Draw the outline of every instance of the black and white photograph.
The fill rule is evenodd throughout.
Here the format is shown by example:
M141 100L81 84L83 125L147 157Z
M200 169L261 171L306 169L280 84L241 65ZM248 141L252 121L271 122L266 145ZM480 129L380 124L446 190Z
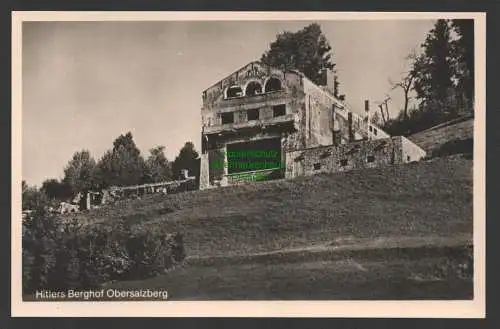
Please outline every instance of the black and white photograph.
M294 302L294 309L315 313L311 302L325 302L323 314L338 313L327 302L364 302L348 306L361 314L380 301L401 307L406 302L463 302L475 315L484 298L484 142L484 15L463 13L415 15L358 16L335 13L292 15L278 19L268 15L207 15L140 19L146 14L86 16L84 12L44 17L18 12L17 30L18 60L14 65L13 141L13 167L13 229L13 276L19 288L12 291L13 305L38 310L72 306L76 313L90 305L102 312L116 308L116 302L135 302L126 307L129 316L147 313L150 304L157 310L191 302L231 315L230 306L249 301L236 311L273 312L273 302ZM426 309L436 309L442 304L429 304Z

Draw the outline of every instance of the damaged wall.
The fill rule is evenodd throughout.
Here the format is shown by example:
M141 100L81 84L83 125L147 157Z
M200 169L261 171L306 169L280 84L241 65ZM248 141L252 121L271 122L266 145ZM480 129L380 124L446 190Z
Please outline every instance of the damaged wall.
M326 146L288 152L286 154L286 170L285 177L288 178L324 172L339 172L355 169L372 168L408 162L407 155L410 154L416 158L412 161L419 161L426 154L420 148L403 137L399 136L390 138L367 141L359 141L348 144L344 144L337 146Z
M352 145L343 145L355 140L389 137L382 134L375 136L369 134L367 124L364 116L353 113L346 109L347 105L334 98L330 92L312 82L299 72L291 70L286 72L253 61L212 86L203 92L202 123L202 165L200 187L205 188L227 177L227 168L214 170L211 165L215 161L221 161L221 155L226 153L228 144L254 141L269 138L279 138L281 142L281 160L286 163L286 177L290 177L324 171L339 171L385 164L389 161L403 161L402 157L418 157L419 151L408 143L408 155L400 152L393 156L390 148L402 150L403 146L397 148L398 140L391 139L383 146L362 142L359 150L351 151ZM285 105L285 111L275 117L275 106ZM271 90L266 88L272 82L281 88ZM305 159L291 161L302 154ZM327 148L331 154L327 156L323 154ZM340 163L348 157L346 165ZM342 144L339 149L332 146ZM249 109L252 114L249 121ZM258 111L257 117L254 111Z
M305 96L305 121L303 124L303 132L306 142L304 146L308 148L323 145L329 145L333 143L333 138L332 134L333 126L333 108L334 102L332 98L328 96L327 92L304 77L303 81L303 85Z
M402 154L403 160L403 162L407 163L408 162L418 161L420 160L426 156L426 152L421 148L417 145L405 137L400 137L402 142L403 156Z

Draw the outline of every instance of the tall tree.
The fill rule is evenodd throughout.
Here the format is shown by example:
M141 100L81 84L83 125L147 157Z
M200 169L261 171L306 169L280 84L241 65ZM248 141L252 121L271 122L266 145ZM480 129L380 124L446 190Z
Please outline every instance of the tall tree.
M46 194L48 198L52 199L61 200L61 201L72 197L73 190L66 184L56 179L46 179L42 184L41 191Z
M414 80L417 72L413 68L413 66L418 57L415 51L412 51L405 59L410 62L410 69L402 74L401 80L395 82L390 80L389 82L392 86L391 90L400 89L402 90L404 97L403 114L403 118L408 121L408 115L409 103L411 98L410 93L413 89Z
M415 90L417 94L417 98L421 100L424 106L428 106L431 102L437 104L432 107L428 107L428 110L435 111L440 111L449 109L448 99L453 86L453 80L452 82L453 73L452 52L450 34L450 26L448 21L440 18L435 24L433 28L428 34L426 39L422 46L423 52L421 56L417 58L414 65L415 81Z
M72 158L68 163L64 170L64 174L63 183L69 187L71 193L75 194L84 190L93 188L94 184L93 175L96 165L95 161L88 150L83 150L78 152L75 152Z
M466 104L471 110L474 99L474 23L474 19L455 19L451 21L451 26L453 30L457 35L457 39L452 42L453 55L454 59L457 84L457 89L465 96L467 104Z
M22 193L22 210L35 210L40 209L49 204L48 198L44 192L39 189L35 186L30 186L25 183Z
M152 182L156 182L167 181L172 179L172 171L171 166L166 157L164 152L165 150L165 146L157 146L157 147L150 149L150 154L146 161L146 164L148 181Z
M103 187L114 185L120 186L135 185L140 184L146 181L146 169L145 162L140 153L140 151L133 140L133 135L129 132L127 134L118 136L113 143L113 149L106 152L100 160L98 164L98 171L96 175L99 177L100 185Z
M175 159L172 165L172 169L174 178L178 179L182 179L181 172L182 169L187 169L190 175L198 177L199 175L199 155L194 146L193 142L186 142L184 146L180 150L178 155Z
M261 56L261 61L269 65L283 69L295 69L304 73L307 78L320 85L326 85L324 70L333 70L335 65L332 61L332 48L326 38L322 33L320 25L316 23L313 23L294 33L286 31L278 35L275 41L270 44L270 48Z

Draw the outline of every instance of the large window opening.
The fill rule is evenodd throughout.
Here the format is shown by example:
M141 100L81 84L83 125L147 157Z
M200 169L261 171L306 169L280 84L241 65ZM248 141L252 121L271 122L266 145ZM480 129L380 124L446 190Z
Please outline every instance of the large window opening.
M247 112L247 119L248 121L259 120L259 109L249 109Z
M226 113L222 113L221 116L221 123L224 124L234 123L234 114L233 112L230 112Z
M286 113L286 106L284 104L280 104L282 105L273 106L273 117L275 117L284 116Z
M232 86L228 88L226 94L227 98L230 98L239 97L243 96L243 92L241 87L237 86Z
M253 81L249 83L246 88L245 93L246 96L253 96L258 95L262 93L262 87L260 83Z
M271 78L266 82L265 87L265 92L269 92L278 91L282 89L281 82L279 79L275 78Z

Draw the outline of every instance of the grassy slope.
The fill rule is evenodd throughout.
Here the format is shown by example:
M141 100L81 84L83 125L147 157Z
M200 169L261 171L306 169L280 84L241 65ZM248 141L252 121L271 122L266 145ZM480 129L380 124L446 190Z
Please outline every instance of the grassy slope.
M236 263L223 261L215 264L188 264L165 275L144 280L112 283L109 287L127 289L167 289L170 300L362 300L390 299L394 300L409 299L470 299L472 295L472 281L459 278L453 270L444 272L439 271L440 264L445 264L451 258L459 260L463 257L456 248L431 248L425 249L382 249L359 253L337 253L299 257L295 259L261 260Z
M457 264L463 262L462 248L452 247L472 238L472 161L459 155L430 161L392 167L300 178L164 196L149 196L141 200L126 201L78 216L90 221L106 221L123 216L136 225L163 225L184 234L188 260L185 265L165 275L138 281L112 283L110 287L132 289L167 289L172 300L278 300L415 299L467 299L472 297L472 281L459 278L453 266L444 274L436 270L451 260ZM472 137L472 121L464 121L454 125L420 133L410 138L430 151L453 139L464 139ZM391 244L403 237L402 248L383 248L384 243ZM413 244L417 245L427 239L426 248L412 248ZM282 251L255 256L259 252L278 251ZM362 247L382 245L382 249ZM287 251L282 248L295 248L299 250ZM361 248L357 251L352 248L353 244Z
M169 196L154 195L138 200L126 201L78 216L95 221L103 221L122 216L139 225L161 225L183 233L188 256L219 256L238 255L326 243L342 238L367 238L405 236L409 237L428 236L449 236L472 233L472 161L457 156L427 162L384 168L333 174L324 174L287 180L250 184L243 186L222 188L214 190L188 192Z

